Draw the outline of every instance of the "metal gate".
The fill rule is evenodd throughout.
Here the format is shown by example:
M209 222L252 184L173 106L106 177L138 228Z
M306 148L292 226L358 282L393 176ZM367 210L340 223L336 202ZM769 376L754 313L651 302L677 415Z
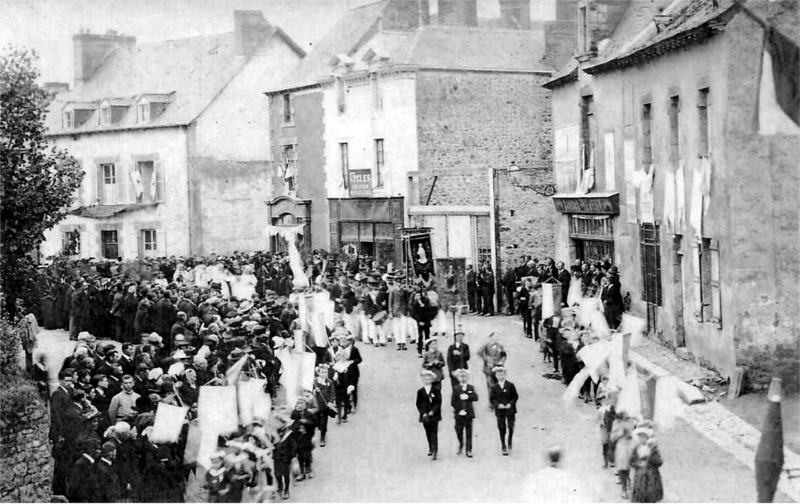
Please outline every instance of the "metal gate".
M647 315L648 327L652 334L656 334L657 328L657 307L662 305L661 264L659 230L659 226L655 224L640 224L640 233L641 262L643 283L643 299L647 305Z

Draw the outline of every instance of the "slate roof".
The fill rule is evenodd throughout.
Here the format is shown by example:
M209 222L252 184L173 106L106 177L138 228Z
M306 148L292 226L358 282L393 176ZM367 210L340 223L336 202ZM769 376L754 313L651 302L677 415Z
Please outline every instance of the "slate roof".
M100 66L89 80L67 93L60 93L50 105L46 123L50 135L110 131L124 129L144 129L188 125L199 116L247 62L246 58L235 56L234 37L232 33L193 37L137 46L112 53ZM92 102L98 107L84 123L68 130L62 127L63 108L70 102ZM144 123L137 123L135 101L143 95L155 101L171 101L159 115ZM98 124L99 105L107 99L113 103L129 105L124 115L111 125L103 126ZM296 50L302 52L278 27L271 27L264 41L279 35Z
M455 70L468 70L551 73L554 69L542 60L545 53L544 30L509 30L493 28L427 25L415 30L380 30L380 18L389 0L383 0L350 11L318 42L295 71L277 87L267 92L277 92L316 85L322 79L329 78L333 70L331 63L338 56L345 55L352 57L354 65L351 70L355 72L368 69L369 63L363 60L365 54L371 50L376 53L376 57L388 57L388 66L409 66Z
M366 70L370 63L363 58L371 51L375 53L375 58L388 58L387 66L411 66L417 68L432 69L552 73L552 68L542 60L544 53L544 41L541 35L531 31L488 29L472 27L442 26L426 26L414 31L381 31L363 45L353 56L353 72Z
M588 63L590 65L608 58L619 51L633 40L640 36L641 32L651 26L655 29L653 17L666 9L678 0L632 0L613 33L600 49L600 54ZM579 69L578 61L573 58L568 63L558 70L543 87L552 88L562 84L577 80Z
M319 78L330 73L329 63L336 55L351 53L358 49L359 42L377 32L378 26L383 10L390 0L382 0L348 11L320 41L316 43L293 73L288 76L275 90L283 90L299 88L316 84Z
M543 32L520 30L450 26L427 26L420 29L407 63L425 68L437 68L467 70L484 70L552 73L553 69L543 61L545 50Z
M719 0L716 6L709 0L674 0L661 14L656 22L650 22L634 37L621 43L616 42L598 58L587 66L585 71L592 74L615 68L623 67L706 38L723 29L726 24L743 10L734 0ZM797 2L790 0L748 2L746 7L796 43L800 40L800 34L797 29L800 19ZM761 37L762 33L755 33L754 36Z
M622 43L617 43L588 65L585 70L588 74L626 65L633 61L638 61L649 48L670 49L677 47L675 43L665 44L680 37L693 38L706 38L716 31L716 27L725 24L738 12L738 8L732 0L720 0L716 7L711 0L677 0L662 12L663 17L659 19L658 24L652 20L632 39Z

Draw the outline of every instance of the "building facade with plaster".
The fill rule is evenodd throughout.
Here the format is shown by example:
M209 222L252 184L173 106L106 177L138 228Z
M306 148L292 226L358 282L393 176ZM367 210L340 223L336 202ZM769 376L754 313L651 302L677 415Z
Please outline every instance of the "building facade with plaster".
M324 178L310 177L310 187L297 186L298 201L317 194L310 207L325 203L329 224L327 233L317 235L311 222L313 248L325 248L336 254L346 251L375 257L382 262L405 262L400 233L403 227L432 227L433 257L465 257L470 264L497 263L498 251L504 261L519 254L552 255L552 211L547 197L529 189L552 184L549 92L541 87L553 71L547 57L547 31L543 29L519 30L475 27L471 9L446 5L438 24L430 24L424 7L417 2L389 0L352 10L310 53L288 84L271 92L273 116L306 94L321 95L321 130L310 124L306 129L322 136ZM280 155L283 142L301 138L291 128L279 130L286 140L273 140L273 155ZM304 148L298 148L297 172L318 169L312 161L303 162ZM319 189L324 189L327 201L321 201ZM298 131L301 120L296 107Z
M651 3L632 0L615 24L592 30L599 18L590 18L579 34L579 55L546 85L553 91L554 167L559 193L556 197L556 256L592 260L610 257L620 267L623 291L631 294L633 312L647 317L650 331L671 347L684 347L696 360L730 378L741 368L754 388L768 384L771 376L782 376L789 387L797 389L800 346L798 239L798 207L791 193L798 183L799 128L791 122L783 129L768 125L785 124L765 98L761 75L763 27L735 3L680 0ZM797 6L788 2L758 2L748 6L796 43ZM587 15L589 4L580 2L579 16Z
M265 82L276 82L293 70L305 54L288 36L265 20L259 11L235 11L234 32L137 46L135 39L110 32L104 35L82 33L74 36L75 62L75 90L59 93L50 106L47 121L49 142L68 151L83 165L85 177L69 216L47 233L40 252L46 257L63 251L76 257L117 258L218 254L266 249L268 240L266 226L268 215L264 205L264 188L268 187L268 154L263 147L264 139L269 137L268 102L261 89Z

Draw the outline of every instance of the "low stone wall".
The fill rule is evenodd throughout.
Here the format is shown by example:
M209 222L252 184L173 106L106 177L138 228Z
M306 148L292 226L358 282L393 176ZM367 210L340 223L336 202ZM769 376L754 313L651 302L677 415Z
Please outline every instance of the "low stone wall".
M37 400L19 412L5 411L0 418L0 502L51 502L51 474L50 449L48 437L49 421L47 405Z

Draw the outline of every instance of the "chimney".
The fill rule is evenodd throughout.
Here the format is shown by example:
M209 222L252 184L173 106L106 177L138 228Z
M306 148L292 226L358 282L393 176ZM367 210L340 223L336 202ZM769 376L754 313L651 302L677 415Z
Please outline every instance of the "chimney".
M97 69L114 50L133 48L136 44L136 37L119 35L114 31L109 31L106 35L90 34L87 29L86 33L77 34L73 36L74 64L74 87L89 80Z
M438 0L438 24L442 25L461 26L478 26L477 5L477 0Z
M578 54L597 54L598 45L603 40L610 37L622 19L629 5L631 0L599 0L595 1L579 0L577 7L578 14L577 18L578 32Z
M530 0L499 0L502 21L505 28L523 30L531 30L531 25L530 19L531 13L530 4Z
M381 21L381 29L388 30L414 30L421 26L430 24L429 0L391 0L389 4L383 10Z
M269 32L271 27L264 17L261 11L237 10L234 13L234 26L235 52L236 56L252 56L258 46Z
M577 24L574 20L553 20L545 22L545 59L554 69L558 70L565 66L572 58L576 53L578 49Z
M61 82L46 82L42 85L45 90L54 94L57 94L69 91L69 84Z

